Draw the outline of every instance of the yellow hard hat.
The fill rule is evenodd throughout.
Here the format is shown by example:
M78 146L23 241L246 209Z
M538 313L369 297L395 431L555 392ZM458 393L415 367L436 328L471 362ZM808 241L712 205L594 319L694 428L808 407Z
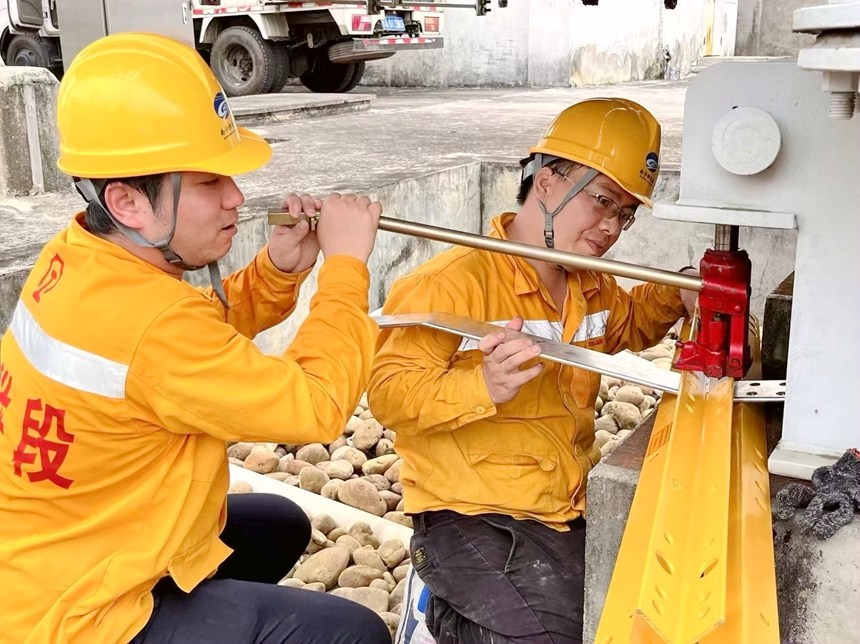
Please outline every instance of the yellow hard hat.
M94 179L118 178L184 171L196 171L231 176L251 171L266 164L273 153L267 142L245 128L237 127L225 94L208 66L193 48L168 37L149 33L121 33L102 38L89 45L75 57L59 88L57 113L60 147L59 169L70 176Z
M547 155L571 160L592 168L607 176L644 204L652 206L651 197L658 173L661 132L660 125L649 111L633 101L617 98L599 98L582 101L569 107L557 116L537 145L529 153Z

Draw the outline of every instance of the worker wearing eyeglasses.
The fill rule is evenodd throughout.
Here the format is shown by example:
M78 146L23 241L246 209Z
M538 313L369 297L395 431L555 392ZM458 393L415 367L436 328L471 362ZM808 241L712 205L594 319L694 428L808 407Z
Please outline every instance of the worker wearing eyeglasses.
M383 329L371 377L368 400L377 419L396 433L396 451L404 459L401 475L406 513L413 515L412 564L431 594L426 607L426 623L438 644L463 643L569 644L582 642L586 477L601 455L594 443L594 407L601 379L597 374L540 360L540 347L525 339L506 340L503 331L473 342L428 328ZM657 343L693 302L696 295L652 283L625 291L608 275L474 249L454 248L437 256L393 285L384 308L386 314L448 312L605 353L643 349ZM660 125L644 107L624 99L591 99L563 110L524 162L517 211L493 218L490 236L597 257L604 255L634 222L637 206L649 205L658 173Z

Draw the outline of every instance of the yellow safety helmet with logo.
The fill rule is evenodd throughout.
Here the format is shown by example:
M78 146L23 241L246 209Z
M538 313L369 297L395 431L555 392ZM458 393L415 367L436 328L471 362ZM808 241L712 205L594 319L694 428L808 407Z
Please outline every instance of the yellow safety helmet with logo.
M87 202L102 209L121 233L139 245L158 249L167 261L186 270L195 270L203 267L188 265L171 246L176 227L181 185L180 172L193 171L229 176L246 173L265 165L272 156L271 147L261 137L237 125L225 95L211 70L194 48L166 36L150 33L127 32L108 36L91 43L75 57L59 88L57 114L60 149L58 168L76 179L76 187ZM160 174L170 175L172 185L173 214L170 232L162 240L151 240L116 219L102 201L101 194L108 180ZM229 308L216 261L207 264L213 288L225 307Z
M619 98L598 98L583 101L567 108L557 116L537 145L530 149L530 153L562 158L577 162L594 169L610 178L639 201L650 207L653 190L658 174L661 131L660 125L648 110L633 101Z
M271 148L260 136L237 126L224 93L210 69L193 48L166 36L148 33L120 33L99 39L82 50L74 59L60 86L57 113L60 147L59 169L70 176L90 178L118 178L184 171L209 172L229 176L245 173L263 166L271 157Z

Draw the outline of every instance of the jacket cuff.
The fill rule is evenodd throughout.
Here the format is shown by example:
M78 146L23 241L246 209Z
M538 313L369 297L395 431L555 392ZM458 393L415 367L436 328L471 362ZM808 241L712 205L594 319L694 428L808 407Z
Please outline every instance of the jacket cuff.
M274 291L292 291L309 275L313 267L299 273L289 273L282 271L275 266L269 255L267 243L260 252L256 256L254 261L255 269L262 280L266 284Z

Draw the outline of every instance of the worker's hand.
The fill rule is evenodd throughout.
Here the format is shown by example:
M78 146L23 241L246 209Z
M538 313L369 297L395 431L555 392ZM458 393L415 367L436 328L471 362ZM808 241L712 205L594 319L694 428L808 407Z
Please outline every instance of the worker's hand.
M696 291L692 291L683 289L680 292L681 299L687 311L690 318L692 318L696 309L698 294ZM688 267L679 271L683 274L698 276L699 272L694 268Z
M523 338L507 340L505 332L496 332L483 337L477 346L484 355L482 370L487 389L494 404L504 403L513 399L522 386L539 375L544 366L540 363L523 370L522 365L540 355L542 348L531 340ZM518 331L522 330L523 320L519 316L507 323L506 328Z
M287 273L298 273L306 270L313 266L319 254L320 248L316 235L306 220L292 227L284 225L275 226L269 239L268 250L269 257L275 266L280 270ZM298 195L292 192L284 200L282 208L296 218L303 214L310 215L315 215L320 209L322 202L307 194Z
M334 192L322 202L321 212L316 232L320 246L325 256L344 255L355 257L366 264L374 245L382 207L380 203L371 201L368 197L351 194L341 195Z

